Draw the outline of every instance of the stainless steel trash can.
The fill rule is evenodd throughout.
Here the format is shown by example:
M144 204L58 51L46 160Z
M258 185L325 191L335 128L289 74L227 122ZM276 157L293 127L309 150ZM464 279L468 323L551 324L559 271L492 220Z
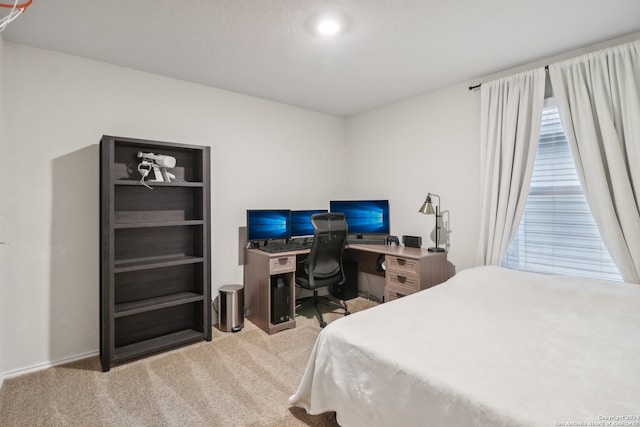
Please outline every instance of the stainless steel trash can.
M225 332L238 332L244 327L244 290L242 285L225 285L219 288L218 311L218 329Z

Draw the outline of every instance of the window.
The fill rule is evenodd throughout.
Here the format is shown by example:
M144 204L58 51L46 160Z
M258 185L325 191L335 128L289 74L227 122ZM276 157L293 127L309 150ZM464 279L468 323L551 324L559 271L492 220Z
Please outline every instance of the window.
M546 273L575 275L612 280L622 281L620 274L603 243L593 218L576 172L572 155L562 126L557 107L549 98L543 110L539 143L530 187L524 213L517 233L508 249L503 262L504 267Z

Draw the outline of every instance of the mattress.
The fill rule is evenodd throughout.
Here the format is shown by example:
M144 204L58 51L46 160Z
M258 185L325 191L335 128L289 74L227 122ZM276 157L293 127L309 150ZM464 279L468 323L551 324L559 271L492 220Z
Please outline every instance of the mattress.
M523 272L496 267L477 267L462 271L445 283L417 293L334 321L319 334L298 390L290 399L290 405L301 407L312 415L334 410L341 426L549 426L572 425L640 425L640 285Z

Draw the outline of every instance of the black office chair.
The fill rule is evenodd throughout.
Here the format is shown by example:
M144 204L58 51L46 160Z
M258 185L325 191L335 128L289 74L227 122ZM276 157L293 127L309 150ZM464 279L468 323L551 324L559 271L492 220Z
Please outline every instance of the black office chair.
M319 316L320 325L323 329L326 325L319 306L320 302L327 306L334 306L345 310L345 316L350 314L346 305L322 296L318 296L318 288L328 287L331 292L331 287L344 284L345 276L342 264L343 253L347 237L348 229L343 213L322 213L311 215L311 222L314 229L314 238L311 250L307 258L298 264L295 281L297 285L303 288L312 290L314 294L311 298Z

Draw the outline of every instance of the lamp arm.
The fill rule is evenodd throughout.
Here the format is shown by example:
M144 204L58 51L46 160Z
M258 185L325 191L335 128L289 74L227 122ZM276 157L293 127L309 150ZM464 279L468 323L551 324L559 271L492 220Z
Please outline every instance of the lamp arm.
M428 193L427 197L428 196L433 196L438 198L438 203L437 207L441 204L440 200L440 196L434 193Z
M438 205L436 207L436 248L440 247L439 246L440 229L441 227L439 226L438 219L442 217L442 216L439 211L439 208L440 200L437 201L439 202Z
M437 197L438 201L438 203L436 206L436 248L439 248L440 232L440 228L441 228L439 224L438 219L442 217L442 216L440 212L439 207L441 205L441 201L440 196L434 193L428 193L428 196L432 196Z

